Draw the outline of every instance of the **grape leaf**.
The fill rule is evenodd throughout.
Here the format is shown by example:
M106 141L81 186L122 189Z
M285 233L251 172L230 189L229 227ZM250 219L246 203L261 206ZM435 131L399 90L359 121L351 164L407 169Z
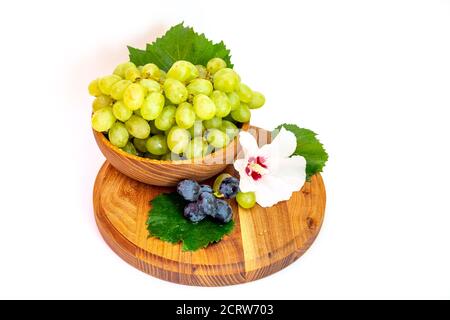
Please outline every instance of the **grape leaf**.
M181 60L189 61L194 64L206 65L209 60L215 57L221 58L227 63L228 67L232 68L230 52L222 41L215 44L206 38L204 34L198 34L192 28L186 27L181 23L174 26L163 36L152 43L147 45L145 50L138 49L128 46L130 61L139 66L149 63L153 63L163 70L167 72L174 62Z
M223 225L218 224L208 219L195 224L184 218L183 214L183 210L187 202L175 192L166 194L160 194L151 201L152 208L149 212L147 223L147 227L150 236L153 236L167 242L174 243L183 242L182 251L194 251L206 247L212 243L218 242L226 235L231 233L234 227L233 221Z
M304 157L307 163L306 170L307 180L309 180L313 175L322 171L328 159L328 155L324 148L322 144L316 137L317 134L309 129L301 128L294 124L283 124L277 127L277 131L282 127L291 132L294 133L297 139L297 147L293 155L299 155Z

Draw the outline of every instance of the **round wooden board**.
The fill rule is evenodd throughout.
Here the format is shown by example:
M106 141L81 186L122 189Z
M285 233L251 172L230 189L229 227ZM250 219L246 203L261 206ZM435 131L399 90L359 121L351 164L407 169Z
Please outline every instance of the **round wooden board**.
M98 174L94 188L94 211L98 227L104 239L114 252L131 265L144 272L161 279L181 284L200 286L222 286L243 283L259 279L281 270L299 258L309 247L317 236L323 220L325 207L325 188L321 175L315 175L310 182L306 182L301 191L295 192L289 200L268 208L263 208L257 205L253 208L248 210L240 208L233 199L230 203L233 209L236 226L231 234L218 243L194 252L183 252L180 244L171 244L155 238L149 238L146 226L147 215L150 208L149 201L162 192L172 192L174 188L151 186L138 182L124 175L105 162ZM232 165L225 170L233 174Z

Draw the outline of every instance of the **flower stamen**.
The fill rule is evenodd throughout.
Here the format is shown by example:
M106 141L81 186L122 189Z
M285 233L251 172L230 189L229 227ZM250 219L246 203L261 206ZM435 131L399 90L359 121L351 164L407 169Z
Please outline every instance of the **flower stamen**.
M260 179L266 172L267 174L267 166L265 163L266 159L262 157L258 156L259 157L251 157L248 159L248 163L245 169L246 174L251 177L256 181Z

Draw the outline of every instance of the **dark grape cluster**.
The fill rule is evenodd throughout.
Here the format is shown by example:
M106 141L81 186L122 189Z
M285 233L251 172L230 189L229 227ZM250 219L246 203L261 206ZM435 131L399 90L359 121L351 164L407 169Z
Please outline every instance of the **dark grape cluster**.
M239 180L232 176L230 176L223 179L219 186L219 194L224 195L222 196L226 199L230 199L235 198L239 190Z
M213 189L207 185L199 185L195 180L183 180L177 184L177 191L185 200L190 202L184 207L184 217L195 223L202 220L208 216L217 222L222 224L230 222L233 216L231 207L227 202L221 199L217 199L213 193ZM222 181L223 189L222 193L227 195L226 199L233 196L236 181L230 179L228 182ZM229 187L224 186L229 184Z
M197 201L198 197L199 197L201 188L199 184L195 181L191 180L184 180L180 182L179 182L177 186L177 192L187 201Z

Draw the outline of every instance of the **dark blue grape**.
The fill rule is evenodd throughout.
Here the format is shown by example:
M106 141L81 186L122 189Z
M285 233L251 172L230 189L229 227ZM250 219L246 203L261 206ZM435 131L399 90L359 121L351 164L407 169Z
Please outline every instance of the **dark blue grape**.
M187 204L184 209L184 217L191 221L195 223L200 221L204 219L206 216L206 214L205 214L199 210L198 205L197 203L193 202L188 204Z
M206 192L211 193L213 193L213 191L211 187L212 186L206 185L200 185L200 193Z
M207 215L211 215L215 213L216 207L216 199L212 193L206 192L204 192L200 194L200 195L197 202L200 213L201 212Z
M224 179L220 185L219 189L219 193L223 195L225 199L231 199L235 197L239 190L239 181L237 178L233 177L228 177Z
M183 180L178 183L177 188L177 192L187 201L195 201L198 199L200 192L200 186L196 181L190 180Z
M232 209L229 204L225 201L217 198L216 203L216 209L213 215L211 215L216 221L223 224L226 223L230 222L232 218Z

